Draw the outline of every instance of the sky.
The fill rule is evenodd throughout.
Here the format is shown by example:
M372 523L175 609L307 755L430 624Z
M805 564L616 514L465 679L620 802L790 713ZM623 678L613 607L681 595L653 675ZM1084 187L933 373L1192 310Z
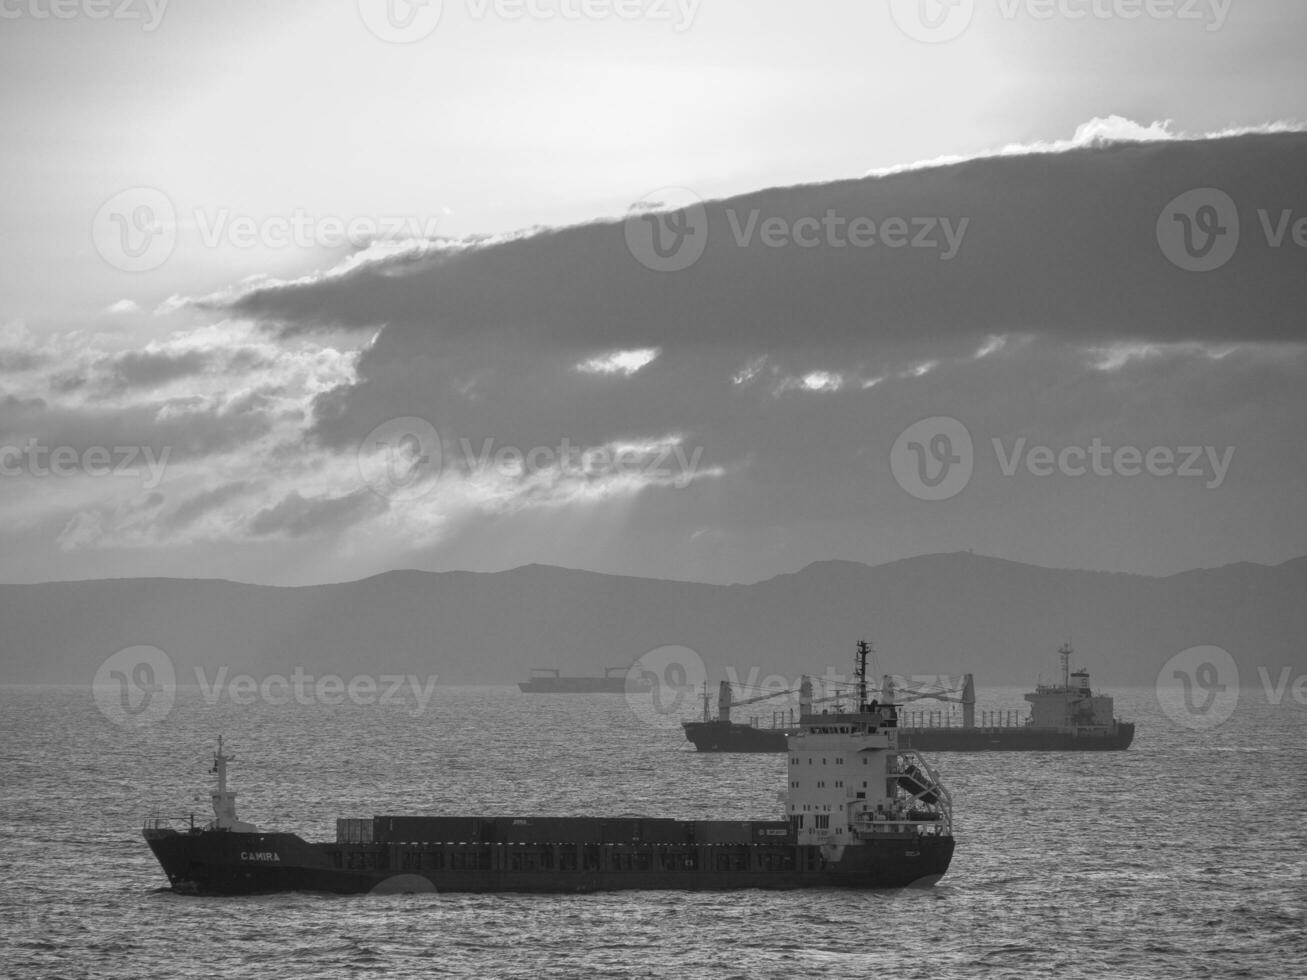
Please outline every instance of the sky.
M963 549L1048 566L1159 574L1242 561L1277 563L1307 553L1303 508L1307 173L1307 6L1287 0L896 0L805 4L692 0L322 0L318 2L0 0L0 582L135 576L220 577L282 586L348 580L396 568L499 570L536 562L615 573L720 582L754 581L831 558L875 562Z

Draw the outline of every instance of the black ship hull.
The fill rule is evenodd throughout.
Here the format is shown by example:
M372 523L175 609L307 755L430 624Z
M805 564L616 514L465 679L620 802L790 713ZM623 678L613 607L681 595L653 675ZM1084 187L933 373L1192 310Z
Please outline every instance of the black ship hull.
M596 693L623 694L627 692L627 682L625 677L574 677L550 678L536 678L526 682L519 682L518 686L521 692L554 694L565 693L590 694ZM650 682L642 681L632 684L631 690L634 694L651 690Z
M429 840L310 843L293 834L146 828L145 837L176 891L187 894L238 895L291 891L320 891L344 894L411 892L592 892L622 890L678 890L795 889L821 887L871 889L933 884L948 870L954 846L952 837L939 835L880 834L864 843L835 848L796 845L785 824L656 821L658 832L645 832L643 840L593 841L589 839L613 835L602 825L633 822L558 818L533 822L553 829L549 835L577 839L551 842L439 841ZM507 830L506 819L465 819L482 838L500 836ZM437 825L441 818L378 818L410 821L403 836L422 836L413 830Z
M935 728L898 727L899 748L938 752L1010 751L1118 751L1127 749L1132 743L1135 731L1134 723L1118 723L1113 729L1098 733L1076 733L1058 729L1046 729L1021 726L986 728L941 727ZM728 722L684 722L686 737L701 752L786 752L789 729L763 729L748 725Z
M1116 725L1112 731L1082 733L1028 727L907 729L899 729L899 746L904 748L938 752L1009 751L1121 751L1129 748L1133 741L1136 726L1129 722Z

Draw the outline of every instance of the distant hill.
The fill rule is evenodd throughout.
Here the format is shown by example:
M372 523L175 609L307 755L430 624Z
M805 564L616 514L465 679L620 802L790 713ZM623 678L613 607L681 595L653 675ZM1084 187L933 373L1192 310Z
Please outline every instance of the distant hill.
M716 679L729 664L743 678L756 666L763 675L848 670L857 638L874 640L881 670L899 673L975 673L979 685L1026 685L1056 672L1056 647L1069 637L1096 683L1110 688L1152 683L1167 658L1191 645L1214 644L1231 651L1249 683L1259 666L1307 668L1307 557L1274 567L1242 564L1163 577L1049 569L967 554L923 556L874 567L848 562L825 562L754 584L725 586L615 576L536 565L495 573L395 571L357 582L297 588L256 586L217 580L129 579L0 586L0 683L89 683L104 658L124 647L147 643L167 651L188 683L195 665L257 674L288 673L297 665L312 673L439 673L441 683L508 683L521 679L531 665L555 666L567 673L597 673L606 665L626 665L654 647L679 644L698 650Z

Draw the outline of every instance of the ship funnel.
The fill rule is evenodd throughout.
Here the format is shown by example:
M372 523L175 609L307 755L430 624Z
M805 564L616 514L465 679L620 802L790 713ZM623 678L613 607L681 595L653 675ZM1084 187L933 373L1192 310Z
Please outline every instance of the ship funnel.
M973 675L969 673L964 674L961 700L963 708L963 725L967 728L975 728L975 691Z
M887 704L894 704L896 692L892 675L887 674L883 675L881 701Z
M813 689L811 679L805 675L801 681L799 695L800 717L812 714Z

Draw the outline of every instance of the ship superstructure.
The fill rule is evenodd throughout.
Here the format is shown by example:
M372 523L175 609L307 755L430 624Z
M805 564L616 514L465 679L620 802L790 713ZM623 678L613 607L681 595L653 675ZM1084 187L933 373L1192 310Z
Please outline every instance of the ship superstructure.
M899 747L896 706L867 701L866 675L870 644L859 642L854 711L804 712L800 729L788 738L789 814L799 844L820 847L825 854L841 855L848 849L886 837L951 835L951 798L930 765L918 752Z
M1092 693L1089 673L1083 666L1072 673L1070 666L1073 650L1069 642L1058 649L1062 682L1055 685L1038 684L1035 691L1023 696L1031 705L1030 723L1033 727L1088 731L1109 729L1114 723L1114 700L1110 697Z
M774 820L688 820L642 817L469 816L404 815L338 819L336 841L310 844L295 834L259 832L235 816L235 794L226 788L226 756L221 747L214 761L220 788L212 794L215 818L208 826L178 829L156 819L145 826L144 836L176 892L207 894L242 894L291 890L322 890L342 893L432 891L490 892L495 891L558 892L633 889L723 890L748 888L793 889L809 887L889 888L934 883L948 870L954 848L951 799L936 774L917 752L898 746L896 709L865 700L866 644L859 644L861 692L854 710L808 715L791 739L784 813Z

